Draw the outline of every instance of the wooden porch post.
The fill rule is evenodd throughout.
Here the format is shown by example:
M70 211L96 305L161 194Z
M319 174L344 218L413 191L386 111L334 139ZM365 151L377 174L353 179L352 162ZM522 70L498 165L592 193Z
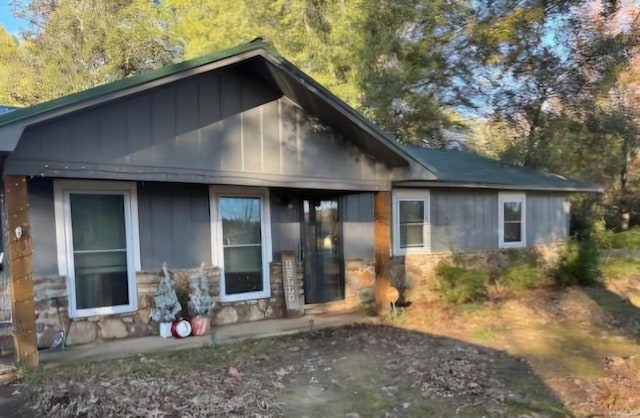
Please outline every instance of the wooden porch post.
M8 253L5 257L5 265L8 264L9 274L11 282L11 292L14 341L16 354L16 361L34 367L39 364L39 357L37 349L36 322L34 298L32 252L28 211L29 207L26 178L22 176L4 176L5 210L6 217L5 224L5 249Z
M374 239L375 271L376 275L375 284L375 302L377 314L384 314L390 310L390 306L387 297L387 291L391 285L390 281L391 253L391 193L387 191L375 192L374 199Z

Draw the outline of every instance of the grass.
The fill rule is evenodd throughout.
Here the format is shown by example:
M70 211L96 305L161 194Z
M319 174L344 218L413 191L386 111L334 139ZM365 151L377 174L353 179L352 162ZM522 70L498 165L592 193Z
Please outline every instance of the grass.
M621 254L610 254L601 258L601 270L603 277L610 279L615 279L632 276L640 274L640 263L637 259L627 255Z

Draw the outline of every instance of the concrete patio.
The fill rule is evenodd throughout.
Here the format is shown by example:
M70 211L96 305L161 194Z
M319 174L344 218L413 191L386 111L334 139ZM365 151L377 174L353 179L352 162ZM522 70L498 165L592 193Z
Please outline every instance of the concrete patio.
M211 344L211 335L198 337L190 337L182 339L172 338L161 338L157 336L121 339L83 345L72 346L63 351L57 350L40 350L40 362L47 367L73 362L86 361L101 361L122 358L142 354L183 350L203 347ZM318 329L337 327L359 323L372 322L377 321L375 317L366 316L362 313L353 313L340 315L306 315L298 318L265 320L253 322L219 326L214 329L217 341L221 344L228 344L250 339L255 339L295 334Z

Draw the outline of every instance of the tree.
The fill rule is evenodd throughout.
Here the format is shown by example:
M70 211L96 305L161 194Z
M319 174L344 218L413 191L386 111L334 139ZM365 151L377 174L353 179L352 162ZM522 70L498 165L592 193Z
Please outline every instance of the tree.
M31 29L24 34L18 66L20 70L13 75L13 85L19 86L22 79L34 80L31 86L9 88L9 93L15 101L25 105L33 104L123 78L170 62L178 56L173 44L164 32L165 28L157 9L151 2L139 0L69 0L61 2L50 0L34 0L28 3L18 2L12 3L17 15L26 18L31 24Z

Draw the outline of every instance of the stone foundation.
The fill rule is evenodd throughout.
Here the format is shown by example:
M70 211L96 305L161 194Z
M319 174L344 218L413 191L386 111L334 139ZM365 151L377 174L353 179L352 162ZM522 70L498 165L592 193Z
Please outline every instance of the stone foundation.
M319 304L305 305L305 314L318 314L335 313L352 312L360 309L366 304L372 303L374 299L375 269L373 260L348 260L345 266L345 297L343 300Z
M548 268L554 266L562 255L565 245L561 244L555 244L531 248L488 251L481 251L460 253L444 252L421 254L411 254L404 256L393 257L392 268L392 275L393 285L398 288L405 300L414 301L418 300L427 302L437 300L441 296L437 293L438 282L435 272L437 266L441 261L452 263L455 257L459 257L463 262L465 266L488 271L493 271L505 267L507 263L506 252L537 252L542 268Z
M39 348L48 348L59 337L61 328L69 324L67 345L83 344L114 339L158 335L158 324L151 319L151 309L153 305L153 297L160 279L159 273L140 272L136 274L138 305L137 311L129 313L73 318L69 323L66 278L60 276L34 278L34 294L36 313L36 331ZM189 276L199 269L191 269L173 272L176 283L176 292L186 310L186 300L188 300ZM218 268L214 267L204 268L210 284L210 290L219 289L220 276Z
M130 313L75 318L70 321L67 345L84 344L121 338L140 337L159 334L158 323L151 319L151 310L154 304L153 297L158 285L161 273L141 272L136 274L138 302L138 310ZM205 268L211 295L216 302L211 314L214 325L218 325L286 317L282 272L281 263L272 263L270 267L271 296L267 298L235 302L219 302L220 288L220 270L216 267ZM69 323L66 278L58 276L34 278L34 287L36 314L36 329L39 348L48 348L59 337L61 328ZM375 275L373 261L351 260L346 263L345 276L345 300L328 303L305 306L305 313L317 314L347 312L359 309L365 304L373 301ZM174 271L170 268L175 285L178 299L183 307L182 318L188 318L187 303L189 299L190 288L189 277L197 272L197 268ZM303 267L298 265L298 278L302 283Z
M271 263L270 270L270 278L271 294L270 298L258 299L236 302L217 302L213 312L213 321L214 325L221 325L239 322L245 322L265 319L284 318L285 312L282 273L282 268L280 263ZM220 284L218 280L216 299L219 294Z

